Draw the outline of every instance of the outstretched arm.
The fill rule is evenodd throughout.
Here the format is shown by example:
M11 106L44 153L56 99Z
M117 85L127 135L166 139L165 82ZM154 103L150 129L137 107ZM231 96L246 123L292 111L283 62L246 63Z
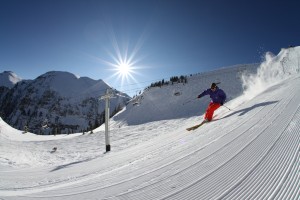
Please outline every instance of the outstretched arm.
M206 95L208 95L208 90L205 90L205 91L201 93L201 94L196 97L199 98L200 98Z

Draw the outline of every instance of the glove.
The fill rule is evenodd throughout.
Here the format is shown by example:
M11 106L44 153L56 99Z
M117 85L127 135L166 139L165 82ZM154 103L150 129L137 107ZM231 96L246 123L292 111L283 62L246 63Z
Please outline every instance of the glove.
M224 102L221 102L220 105L223 106Z

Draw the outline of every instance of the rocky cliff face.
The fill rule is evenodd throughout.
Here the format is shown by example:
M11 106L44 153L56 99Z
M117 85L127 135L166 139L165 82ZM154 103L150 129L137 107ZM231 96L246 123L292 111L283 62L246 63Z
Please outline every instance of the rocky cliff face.
M15 128L22 130L26 127L31 132L38 134L53 134L68 133L88 131L100 125L104 122L104 111L105 105L103 100L99 100L100 96L104 95L109 86L101 80L95 80L85 77L79 78L72 74L67 72L57 72L53 71L42 75L34 80L24 81L18 82L15 86L10 89L4 86L0 87L0 113L2 118L8 123ZM130 98L127 94L123 94L111 99L110 110L112 115L120 110Z

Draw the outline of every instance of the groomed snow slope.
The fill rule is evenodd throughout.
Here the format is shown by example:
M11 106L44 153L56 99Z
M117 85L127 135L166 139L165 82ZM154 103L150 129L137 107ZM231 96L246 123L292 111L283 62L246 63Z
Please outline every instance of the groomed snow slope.
M300 104L299 47L294 49L282 50L277 57L267 57L266 61L262 63L256 76L245 77L245 94L225 104L233 110L229 111L224 106L217 110L215 120L194 131L189 132L184 129L200 122L202 116L193 117L187 116L182 118L156 121L134 125L127 125L121 121L112 120L111 133L112 151L105 154L104 134L103 127L98 128L94 134L82 134L39 137L13 129L0 119L0 199L10 200L49 199L54 200L95 199L127 199L131 200L176 199L202 199L300 199ZM52 147L57 147L57 151L51 153Z
M141 131L143 135L151 133L151 139L145 137L145 141L123 150L101 155L94 159L54 167L26 168L22 169L0 168L0 193L1 199L121 199L217 199L299 199L300 193L300 103L300 76L294 76L270 88L262 94L251 100L236 107L229 111L223 108L218 111L218 119L192 132L188 132L184 129L200 120L193 118L154 122L146 125L131 126L124 130L119 130L128 133L128 137L123 133L123 140L131 144ZM67 145L71 147L82 140L69 140L59 140L61 146ZM118 138L121 147L122 138Z

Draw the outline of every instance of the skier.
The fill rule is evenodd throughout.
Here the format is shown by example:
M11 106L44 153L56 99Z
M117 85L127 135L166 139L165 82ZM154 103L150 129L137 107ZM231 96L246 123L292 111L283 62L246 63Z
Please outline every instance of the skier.
M200 98L206 95L210 95L211 101L208 106L205 114L204 121L202 122L207 122L212 120L214 112L214 111L224 104L225 100L226 100L226 96L225 92L221 89L218 88L216 83L212 83L210 88L206 90L196 97L199 98Z

